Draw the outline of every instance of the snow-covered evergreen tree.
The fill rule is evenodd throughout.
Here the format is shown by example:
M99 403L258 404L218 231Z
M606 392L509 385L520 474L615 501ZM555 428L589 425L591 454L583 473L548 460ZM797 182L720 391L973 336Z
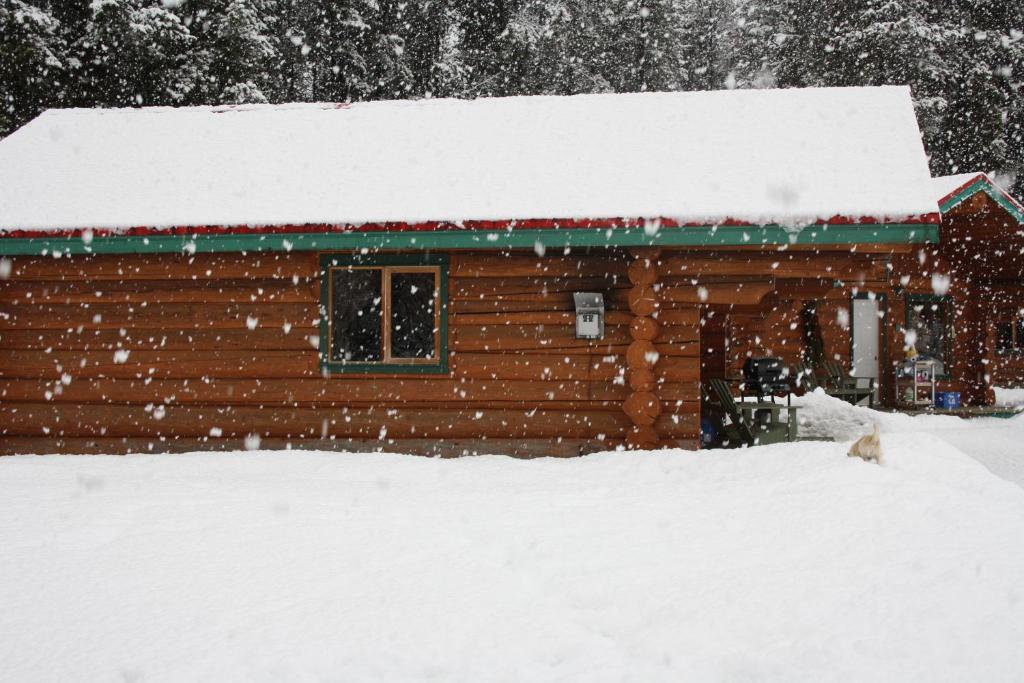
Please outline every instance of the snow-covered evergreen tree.
M371 57L369 53L371 26L375 4L370 0L341 0L330 3L311 3L302 18L306 44L309 49L306 56L312 75L312 99L323 101L350 101L364 99L373 91L373 84L367 80L371 69Z
M78 98L82 103L104 106L131 106L184 103L197 85L197 72L192 61L193 37L177 15L161 6L159 2L146 2L142 0L96 0L92 4L93 13L80 40L76 46L82 66L77 82Z
M370 24L370 34L367 53L368 61L367 82L374 86L370 98L399 98L432 96L451 96L459 93L464 87L464 69L459 48L462 26L462 16L459 11L460 3L453 0L424 0L414 3L403 0L377 0Z
M212 99L217 102L230 104L263 103L269 101L264 92L269 86L267 75L277 53L268 36L257 6L254 0L230 0L222 13L214 20L208 48L209 54L208 68L209 80L213 87Z
M458 49L463 69L464 84L459 96L484 96L510 93L519 88L528 63L529 40L523 41L516 35L513 26L522 3L520 0L494 0L488 3L473 3L462 10Z
M59 104L62 93L63 75L66 65L66 51L57 20L47 11L18 0L0 0L0 137L10 132L22 122L35 115L48 106Z
M980 170L1006 174L1017 178L1016 192L1024 191L1024 64L1024 4L1007 0L981 0L955 3L948 11L960 30L960 40L955 49L956 73L950 92L950 106L944 125L945 140L933 150L933 165L940 172L965 172Z
M709 89L721 84L716 34L724 14L722 2L691 0L621 0L606 4L601 14L601 71L615 92L667 91Z

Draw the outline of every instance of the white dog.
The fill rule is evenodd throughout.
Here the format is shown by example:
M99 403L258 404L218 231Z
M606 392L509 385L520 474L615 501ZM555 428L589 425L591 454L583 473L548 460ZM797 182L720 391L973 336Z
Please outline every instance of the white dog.
M880 442L880 431L878 425L875 423L873 433L862 437L853 443L848 453L848 457L859 457L868 462L873 461L880 465L883 463L883 455Z

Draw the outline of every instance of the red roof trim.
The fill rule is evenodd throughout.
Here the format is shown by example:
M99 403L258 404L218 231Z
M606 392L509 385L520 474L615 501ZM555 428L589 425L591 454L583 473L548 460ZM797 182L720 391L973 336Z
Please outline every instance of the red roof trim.
M974 176L938 201L940 207L950 201L954 199L973 185L977 183L979 184L978 190L971 195L983 191L980 186L983 183L990 191L998 193L1010 203L1022 211L1024 211L1024 205L994 182L989 177L986 173L982 172Z
M178 226L159 228L141 226L122 229L100 228L93 229L85 228L49 230L31 229L17 229L0 231L0 238L35 238L78 237L90 233L95 237L118 236L141 236L223 234L260 234L389 232L473 230L478 231L501 231L521 229L605 229L640 227L648 223L650 219L634 218L613 218L609 219L534 219L512 220L476 220L457 223L432 221L415 223L393 222L352 225L317 225L225 226ZM940 224L942 215L934 213L896 221L884 221L872 218L851 218L836 215L825 221L818 221L815 225L878 225L896 222L903 224ZM666 218L651 219L666 228L710 228L707 224L681 222ZM728 219L716 225L735 227L758 227L752 223Z
M985 173L978 173L949 193L938 200L938 203L941 205L950 200L976 182L980 179L985 179L990 185L991 183Z

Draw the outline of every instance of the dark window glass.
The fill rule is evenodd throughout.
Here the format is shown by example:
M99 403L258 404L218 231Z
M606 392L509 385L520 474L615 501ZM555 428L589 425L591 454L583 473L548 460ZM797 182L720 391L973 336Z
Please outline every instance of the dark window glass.
M1017 320L1016 325L1016 335L1015 339L1014 350L1019 351L1024 351L1024 318L1022 318Z
M344 270L331 270L331 285L332 289L331 360L357 362L378 362L383 359L382 318L382 272L378 269L366 269Z
M435 327L436 323L435 272L393 272L390 277L391 285L391 326L390 330L391 342L391 356L395 358L433 358L435 354Z
M948 346L947 333L949 329L948 302L943 299L930 299L915 301L909 311L909 327L917 332L916 348L921 357L928 358L948 363Z
M997 325L996 337L996 347L997 351L1006 352L1014 349L1014 338L1013 340L1014 327L1014 323L1001 323Z

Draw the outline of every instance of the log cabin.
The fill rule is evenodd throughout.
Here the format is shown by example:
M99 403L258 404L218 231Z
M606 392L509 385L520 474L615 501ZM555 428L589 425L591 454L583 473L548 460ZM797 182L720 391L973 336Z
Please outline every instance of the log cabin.
M448 456L479 453L562 456L619 448L699 447L702 381L731 375L744 357L768 353L796 360L818 341L856 374L879 377L884 395L888 363L903 344L905 302L932 291L933 271L971 285L952 297L999 292L999 313L1008 323L1021 299L1013 281L1015 255L997 273L950 255L941 238L999 243L1019 207L982 176L946 190L941 211L907 87L884 87L295 105L47 111L0 143L0 453L111 453L278 448L403 452ZM992 348L951 362L958 382L978 382L985 370L1014 374L1018 336L1000 324L964 326L965 341L1005 346L1003 362ZM853 367L852 351L869 333L860 302L871 302L876 362Z

